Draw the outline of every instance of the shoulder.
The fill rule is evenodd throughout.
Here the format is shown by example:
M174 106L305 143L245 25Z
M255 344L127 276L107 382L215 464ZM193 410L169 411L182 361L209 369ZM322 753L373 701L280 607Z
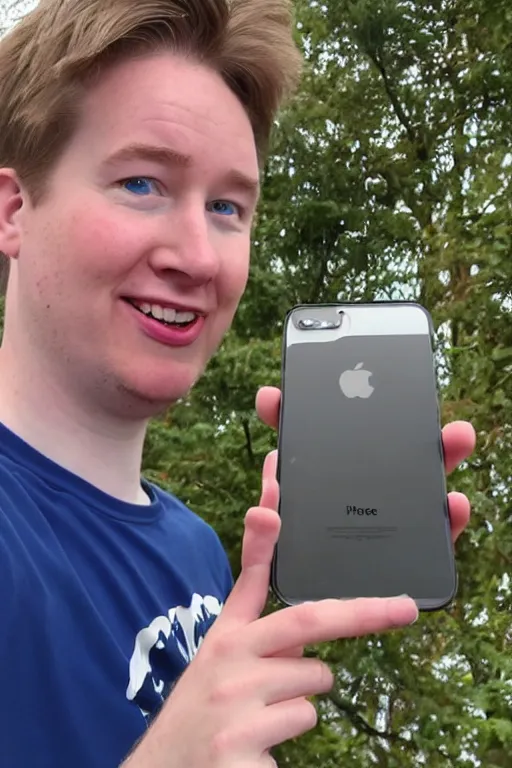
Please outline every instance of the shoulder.
M161 505L163 511L162 516L164 521L168 521L169 525L175 533L178 532L182 540L187 546L188 551L192 551L206 563L210 564L215 572L223 574L224 581L228 592L232 585L231 569L227 555L220 539L213 527L172 494L149 482L150 488Z
M162 508L164 516L172 516L173 524L190 531L195 534L200 536L211 542L214 541L220 545L220 541L214 529L196 513L190 509L187 505L171 493L150 482L149 486Z
M2 593L5 593L6 577L9 573L9 581L13 578L13 574L21 568L21 563L26 555L24 537L24 531L30 531L30 515L22 512L28 507L27 501L29 493L23 478L19 477L15 467L9 460L2 456L0 460L0 568Z
M30 494L32 485L30 476L25 476L19 472L18 466L7 457L2 455L0 458L0 520L5 526L10 521L12 524L14 518L20 517L20 510L27 498Z

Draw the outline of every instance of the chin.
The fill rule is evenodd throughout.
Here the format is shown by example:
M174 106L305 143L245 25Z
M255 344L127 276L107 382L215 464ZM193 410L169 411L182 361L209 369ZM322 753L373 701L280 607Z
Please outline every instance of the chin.
M170 371L168 366L161 365L156 368L143 370L136 373L118 378L118 395L121 395L119 405L133 417L136 413L138 418L148 418L159 415L179 400L187 396L203 370L203 366L183 365L177 364Z

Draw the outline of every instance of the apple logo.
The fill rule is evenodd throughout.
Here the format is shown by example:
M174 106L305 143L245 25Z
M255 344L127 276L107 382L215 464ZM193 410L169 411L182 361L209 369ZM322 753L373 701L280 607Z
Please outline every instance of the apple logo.
M356 365L353 370L347 370L342 373L339 380L339 385L342 392L347 398L361 398L366 399L370 397L375 388L369 383L369 379L373 372L362 369L363 363L361 362Z

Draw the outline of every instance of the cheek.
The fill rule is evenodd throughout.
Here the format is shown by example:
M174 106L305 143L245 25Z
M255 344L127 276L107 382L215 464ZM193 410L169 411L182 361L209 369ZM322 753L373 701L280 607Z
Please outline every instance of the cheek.
M219 286L221 295L220 299L222 304L234 312L244 292L248 279L249 272L250 244L248 243L241 248L227 250L222 260L221 271L219 277Z
M128 227L101 206L84 206L83 210L75 212L68 217L66 226L61 243L61 257L72 254L72 260L68 260L68 269L76 279L79 272L84 281L105 283L107 279L121 274L135 263L141 246L137 241L140 237L140 228Z

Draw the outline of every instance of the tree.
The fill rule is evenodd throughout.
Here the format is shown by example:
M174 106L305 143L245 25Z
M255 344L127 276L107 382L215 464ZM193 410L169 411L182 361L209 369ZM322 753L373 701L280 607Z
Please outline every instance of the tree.
M278 749L278 764L300 766L391 766L509 765L512 743L510 575L512 556L509 497L512 335L510 289L512 284L510 176L511 148L510 9L503 3L432 2L426 6L396 0L297 4L298 36L308 60L300 95L279 120L264 177L264 193L254 239L251 281L231 335L188 401L173 410L168 423L156 426L158 466L168 473L171 487L217 526L237 566L243 512L256 499L262 456L276 441L253 417L253 396L258 385L279 381L281 327L286 311L297 302L404 297L417 298L431 310L435 323L444 419L471 418L480 436L477 454L452 478L451 485L468 493L475 507L471 529L458 546L459 597L450 610L421 618L414 628L387 636L311 649L334 666L338 680L334 693L318 702L322 720L317 732Z
M276 750L279 765L297 768L445 766L509 767L512 753L512 540L510 491L512 479L512 203L510 169L512 162L512 8L502 0L431 0L426 4L402 0L297 0L297 36L306 56L306 73L298 96L279 117L263 181L263 198L255 230L250 284L233 327L222 348L188 398L150 426L144 457L144 473L175 493L216 527L229 552L234 570L238 573L243 514L258 497L260 471L265 453L276 444L276 436L256 421L253 396L261 384L279 384L281 333L285 313L294 303L404 297L419 299L434 315L443 419L471 418L479 437L477 452L450 480L450 486L466 492L474 504L472 525L457 547L460 582L457 600L447 611L425 616L405 631L307 650L329 662L337 675L333 693L317 701L322 721L316 731Z

